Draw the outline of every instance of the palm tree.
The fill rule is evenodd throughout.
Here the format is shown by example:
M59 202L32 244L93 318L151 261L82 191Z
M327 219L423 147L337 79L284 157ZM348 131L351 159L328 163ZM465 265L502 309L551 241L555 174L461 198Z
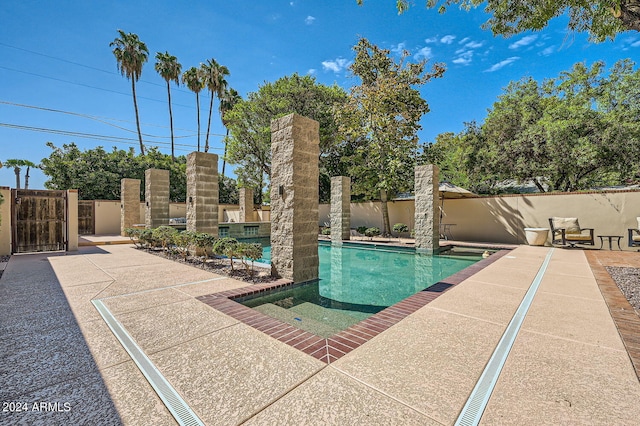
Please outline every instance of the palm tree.
M175 56L171 55L167 52L163 53L158 52L156 55L156 60L155 69L162 78L166 81L167 85L169 110L171 141L171 150L172 162L175 162L174 141L174 137L171 102L170 82L173 81L178 85L182 67Z
M224 151L222 172L222 176L226 175L225 174L226 158L227 150L227 141L229 134L229 128L227 127L228 121L225 117L225 114L233 108L235 104L239 102L242 98L237 91L231 88L226 88L224 92L220 98L219 109L220 114L223 125L226 127L226 133Z
M210 92L211 97L210 100L208 124L205 143L204 152L208 152L209 146L209 142L210 126L213 106L214 96L221 97L227 85L227 83L224 77L229 75L228 67L218 64L214 58L208 60L206 64L200 65L204 75L204 81Z
M37 165L32 162L28 160L14 159L9 159L4 162L4 166L10 167L14 167L14 172L16 176L16 189L21 189L21 185L20 178L21 167L27 167L25 177L25 189L28 189L29 173L31 167L37 167ZM2 164L0 164L0 167L2 167Z
M197 144L197 150L200 151L200 116L199 97L199 93L204 87L202 72L201 70L195 67L191 67L191 68L183 73L182 78L183 83L186 84L189 89L194 92L196 96L197 114L197 131L198 135Z
M110 43L110 47L113 47L113 53L116 58L118 68L122 75L131 80L134 107L141 154L144 155L145 151L142 139L136 95L135 82L140 78L142 70L143 64L147 61L149 52L146 44L140 41L138 35L131 33L126 33L121 30L117 30L120 36Z

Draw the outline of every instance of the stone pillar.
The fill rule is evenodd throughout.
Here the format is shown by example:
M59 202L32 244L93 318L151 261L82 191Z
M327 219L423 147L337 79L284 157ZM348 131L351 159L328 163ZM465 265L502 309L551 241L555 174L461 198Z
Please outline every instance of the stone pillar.
M140 223L140 184L142 182L138 179L123 178L121 181L121 235L125 237L124 230L130 228L135 224Z
M78 189L71 189L66 191L68 211L67 226L67 251L78 251Z
M253 222L255 221L254 214L254 193L252 189L248 188L239 188L239 223Z
M318 242L318 224L319 220L318 205L319 170L318 162L319 156L319 124L315 121L295 114L291 114L271 122L272 151L271 196L271 253L272 275L290 279L297 283L317 279L319 275Z
M145 172L145 223L147 229L152 229L164 225L168 225L169 221L169 171L158 169L147 169Z
M417 251L433 253L439 249L439 216L438 212L439 188L439 171L436 165L425 165L415 167L415 246Z
M201 152L193 152L187 155L187 184L186 217L187 224L186 229L190 231L205 232L217 237L218 235L218 224L219 220L218 215L219 193L218 170L218 156L214 154Z
M331 201L330 210L331 238L332 244L341 245L343 240L350 240L350 178L342 176L331 177Z
M0 189L0 194L3 198L0 202L0 256L11 254L11 226L12 222L11 213L11 191L9 187L1 186Z

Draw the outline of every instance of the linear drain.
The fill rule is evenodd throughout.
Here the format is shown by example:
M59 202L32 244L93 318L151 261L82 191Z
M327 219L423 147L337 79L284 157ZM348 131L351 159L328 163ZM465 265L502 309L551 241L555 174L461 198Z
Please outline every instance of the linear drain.
M107 324L125 349L176 420L178 424L188 426L203 425L203 423L160 372L104 304L101 300L92 300L92 302Z
M552 247L549 251L538 272L495 349L491 357L463 408L455 424L455 425L465 426L478 425L506 360L528 311L542 279L545 273L554 250Z

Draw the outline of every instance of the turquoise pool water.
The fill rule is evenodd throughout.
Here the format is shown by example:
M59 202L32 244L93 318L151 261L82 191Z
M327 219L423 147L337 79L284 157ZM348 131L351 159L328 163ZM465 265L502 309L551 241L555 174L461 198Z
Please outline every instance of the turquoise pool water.
M465 252L436 255L418 254L413 250L393 251L386 249L344 246L340 248L327 245L319 245L319 281L317 281L242 301L243 304L296 326L322 336L330 336L424 289L482 259L482 252ZM264 247L263 262L270 263L270 247Z

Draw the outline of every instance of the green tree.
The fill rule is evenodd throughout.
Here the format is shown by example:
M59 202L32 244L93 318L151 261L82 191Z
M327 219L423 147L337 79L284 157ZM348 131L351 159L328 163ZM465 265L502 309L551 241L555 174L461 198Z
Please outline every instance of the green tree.
M589 1L555 0L548 1L530 0L427 0L426 5L430 8L437 8L443 14L450 5L459 4L461 8L468 10L481 4L486 3L484 11L492 16L482 27L492 29L493 34L509 36L531 30L542 30L551 19L567 14L569 18L568 28L573 31L587 31L593 40L600 41L607 39L613 39L618 33L629 30L640 31L640 0L593 0ZM402 13L408 9L410 5L409 0L396 0L397 12ZM359 5L363 4L364 0L356 0Z
M223 175L219 175L219 204L238 204L239 200L239 194L236 182L234 179L227 177Z
M222 122L226 129L226 136L224 140L224 152L223 159L222 176L225 176L225 171L227 151L227 141L229 134L228 121L225 117L225 114L233 108L242 99L238 92L231 88L225 88L224 92L220 98L219 109L220 114Z
M182 80L184 84L186 84L189 89L195 93L196 97L197 126L197 151L200 152L200 138L201 134L200 125L200 110L199 93L205 86L203 81L202 70L196 67L192 67L184 72L182 76Z
M206 64L201 64L201 69L203 73L205 85L209 89L210 95L210 100L208 120L207 130L205 143L204 152L208 152L209 148L209 140L211 120L213 108L214 97L217 96L221 98L227 86L227 83L224 77L229 75L229 71L227 67L219 64L214 58L208 60Z
M133 148L125 151L115 148L109 153L101 147L81 151L74 143L65 144L61 147L57 147L49 141L46 145L53 150L49 157L42 159L42 170L49 177L44 186L49 189L78 189L80 200L120 200L120 187L122 178L132 178L141 180L141 199L144 199L144 188L145 170L153 168L170 170L170 201L175 202L184 202L186 195L186 157L180 156L176 157L176 161L172 163L171 156L160 153L156 147L150 148L145 155L135 155Z
M174 139L173 120L171 100L170 82L172 81L179 85L179 79L182 67L175 56L171 55L167 52L163 53L158 52L156 55L156 60L155 69L162 78L166 81L167 87L169 112L171 140L171 155L172 161L175 161L175 148Z
M118 68L121 74L131 81L134 107L141 154L144 155L145 151L141 133L136 93L136 81L140 78L142 70L143 64L147 61L149 52L146 44L142 42L136 34L132 33L126 33L121 30L117 30L120 36L110 43L110 47L113 47L113 53L116 58Z
M253 188L256 194L261 194L265 183L271 176L271 120L295 113L318 121L320 125L320 168L321 178L320 199L328 199L330 194L329 177L337 175L331 167L339 165L336 155L336 144L338 140L338 130L333 115L333 104L344 104L347 98L344 90L336 85L328 86L317 83L313 76L301 76L295 73L290 76L283 77L272 83L268 82L259 87L258 91L249 93L246 100L242 100L224 115L231 133L226 142L228 149L226 158L229 163L239 165L235 170L239 184Z
M416 63L405 63L409 53L405 51L397 64L391 56L389 50L379 48L364 38L360 38L354 49L356 56L350 68L353 74L361 79L361 84L351 89L348 101L342 108L336 109L336 117L345 139L355 141L357 146L355 153L350 160L350 171L354 178L353 191L372 198L380 197L383 220L383 234L388 235L391 229L387 205L388 196L410 188L418 145L417 131L421 129L419 122L423 115L429 111L428 105L416 88L425 84L432 79L441 77L445 70L443 64L435 64L429 72L425 72L426 60Z

